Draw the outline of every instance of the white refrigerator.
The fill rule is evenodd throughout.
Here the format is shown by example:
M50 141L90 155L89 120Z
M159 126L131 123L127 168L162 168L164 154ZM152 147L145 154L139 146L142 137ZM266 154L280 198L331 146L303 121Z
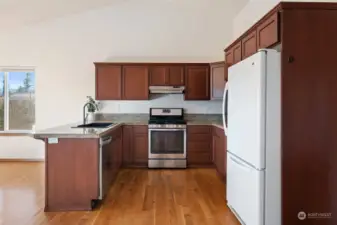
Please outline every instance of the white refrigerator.
M281 60L280 53L275 50L260 49L257 53L234 65L229 68L228 81L225 88L223 100L223 117L225 134L227 137L227 165L226 196L228 206L242 224L251 225L281 225L281 105L281 72L280 68Z

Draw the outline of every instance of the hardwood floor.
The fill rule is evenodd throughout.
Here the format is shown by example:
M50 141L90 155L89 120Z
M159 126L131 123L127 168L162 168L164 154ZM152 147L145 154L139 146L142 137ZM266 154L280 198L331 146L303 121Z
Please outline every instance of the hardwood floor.
M224 186L216 174L214 169L161 170L131 169L125 169L120 172L117 179L111 188L104 203L94 211L88 212L69 212L47 213L43 212L44 202L44 163L29 162L25 163L0 162L0 225L40 225L47 224L78 225L153 225L240 225L226 206Z

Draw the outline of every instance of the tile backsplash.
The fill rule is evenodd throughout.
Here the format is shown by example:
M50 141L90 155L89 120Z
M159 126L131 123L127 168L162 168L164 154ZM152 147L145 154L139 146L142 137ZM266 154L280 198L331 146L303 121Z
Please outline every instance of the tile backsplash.
M133 114L145 113L149 113L149 108L154 107L161 107L184 108L186 113L191 114L222 114L222 101L184 101L184 94L151 94L151 100L147 101L101 101L100 113L114 113L118 114L122 113Z

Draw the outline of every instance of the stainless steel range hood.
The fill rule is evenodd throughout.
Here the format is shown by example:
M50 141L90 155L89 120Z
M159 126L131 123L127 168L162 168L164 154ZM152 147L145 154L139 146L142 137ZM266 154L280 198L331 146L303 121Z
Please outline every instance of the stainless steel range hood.
M183 86L150 86L149 89L150 93L157 94L182 94L184 91L185 87Z

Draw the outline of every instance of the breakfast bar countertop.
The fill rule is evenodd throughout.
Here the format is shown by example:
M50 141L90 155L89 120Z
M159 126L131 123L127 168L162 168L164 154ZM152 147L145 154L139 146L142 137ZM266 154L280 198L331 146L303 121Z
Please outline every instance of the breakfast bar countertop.
M110 122L114 124L110 126L105 128L77 128L77 126L83 123L83 122L72 123L41 130L36 131L32 136L36 139L55 138L99 138L103 137L114 129L115 129L123 125L148 125L148 120L149 118L147 114L97 114L93 122ZM222 125L221 115L186 114L186 119L187 125L212 125L223 129L223 123Z

